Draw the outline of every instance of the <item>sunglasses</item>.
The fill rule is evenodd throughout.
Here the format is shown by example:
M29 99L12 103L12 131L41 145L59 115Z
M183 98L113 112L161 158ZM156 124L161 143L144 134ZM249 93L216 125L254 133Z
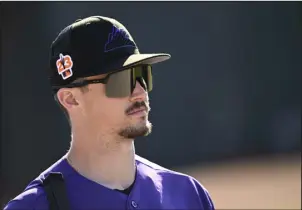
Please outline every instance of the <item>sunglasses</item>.
M84 79L80 81L72 83L63 87L70 87L68 88L77 87L81 87L85 86L89 84L95 84L100 83L105 84L106 96L110 98L115 98L126 97L131 95L136 85L137 80L143 88L148 92L152 91L153 86L152 79L152 69L151 65L142 65L120 71L110 73L104 78L100 79L86 80Z

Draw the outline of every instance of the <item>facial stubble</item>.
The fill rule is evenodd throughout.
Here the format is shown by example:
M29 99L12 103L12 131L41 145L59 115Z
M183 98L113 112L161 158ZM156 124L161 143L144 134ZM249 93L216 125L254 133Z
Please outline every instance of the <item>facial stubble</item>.
M149 135L151 133L152 129L152 125L147 119L147 122L144 121L146 121L146 117L142 117L141 121L137 124L135 125L131 125L123 129L119 132L119 135L127 139L134 139L138 137L145 136Z
M130 125L125 128L122 129L119 133L119 135L127 139L132 139L143 136L146 136L150 134L152 130L152 125L150 121L148 120L148 116L150 109L149 104L145 102L136 102L131 108L126 111L126 114L130 112L132 109L137 108L145 107L147 110L147 115L140 118L138 123L134 125Z

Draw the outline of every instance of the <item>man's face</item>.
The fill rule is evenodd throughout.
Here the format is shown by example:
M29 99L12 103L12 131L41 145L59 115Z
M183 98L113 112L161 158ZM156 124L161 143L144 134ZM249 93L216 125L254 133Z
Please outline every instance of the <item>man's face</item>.
M135 88L130 96L121 98L110 98L106 96L106 84L91 84L80 94L80 105L78 110L87 123L95 130L106 130L107 133L116 134L125 138L131 139L149 134L151 131L152 126L148 119L148 114L150 110L148 94L138 81ZM101 75L97 76L89 77L85 79L99 79L104 77L107 75Z

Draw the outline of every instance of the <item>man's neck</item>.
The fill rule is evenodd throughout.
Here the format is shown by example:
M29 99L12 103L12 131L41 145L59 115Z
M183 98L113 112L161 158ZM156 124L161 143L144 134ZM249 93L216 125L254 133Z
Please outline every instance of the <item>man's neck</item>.
M79 137L73 136L71 147L67 155L67 160L74 169L83 176L110 189L117 189L122 190L129 187L134 182L135 176L135 150L133 140L127 139L113 139L107 138L99 139L83 139Z

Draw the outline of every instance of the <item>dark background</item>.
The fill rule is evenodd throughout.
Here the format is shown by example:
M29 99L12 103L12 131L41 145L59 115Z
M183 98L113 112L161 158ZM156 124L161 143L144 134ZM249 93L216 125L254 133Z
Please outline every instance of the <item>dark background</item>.
M1 114L0 203L6 202L24 189L27 183L63 155L68 148L70 139L69 126L63 114L53 99L47 77L48 58L50 45L61 29L77 19L93 15L109 16L121 21L131 33L142 52L169 52L173 57L168 61L154 66L154 82L155 88L150 95L152 111L150 118L154 126L153 134L144 139L137 139L136 143L137 153L161 165L171 168L196 164L202 165L250 156L276 154L288 154L301 152L301 99L302 17L301 2L194 2L189 3L179 2L92 2L88 3L76 2L0 2L1 38Z

